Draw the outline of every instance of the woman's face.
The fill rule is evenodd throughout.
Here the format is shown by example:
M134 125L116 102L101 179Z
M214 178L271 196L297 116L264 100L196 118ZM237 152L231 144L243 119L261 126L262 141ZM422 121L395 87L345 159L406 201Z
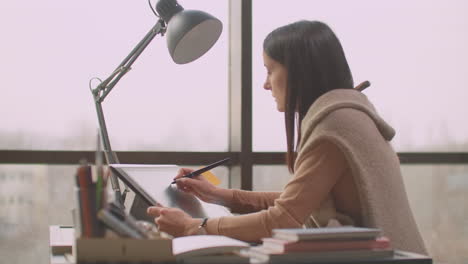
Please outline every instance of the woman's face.
M263 56L264 64L267 70L267 76L266 80L264 84L264 89L271 90L272 94L275 99L277 105L277 109L280 113L285 111L286 101L287 74L286 68L281 64L270 57L263 51Z

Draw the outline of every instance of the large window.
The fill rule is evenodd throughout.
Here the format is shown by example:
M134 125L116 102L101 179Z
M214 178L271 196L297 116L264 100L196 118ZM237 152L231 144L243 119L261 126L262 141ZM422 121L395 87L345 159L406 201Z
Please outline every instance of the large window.
M75 206L74 189L76 166L64 165L0 165L0 240L0 253L4 260L8 260L8 263L49 263L49 250L48 246L49 232L48 225L73 225L71 208ZM222 187L227 187L228 170L224 167L218 167L212 171L222 180ZM185 167L196 167L181 165Z
M428 251L434 259L436 263L466 263L468 259L468 253L465 246L468 241L468 208L465 206L468 200L468 166L464 165L458 165L454 166L446 165L404 165L402 168L403 176L412 210Z
M376 1L368 0L346 1L333 0L325 1L296 0L285 3L281 1L255 0L252 4L252 73L253 117L253 151L260 152L286 151L284 115L278 112L270 91L263 90L266 73L262 58L262 43L267 34L276 28L302 19L326 22L335 32L341 41L356 84L366 80L371 81L371 87L364 91L382 116L396 129L397 133L392 143L398 152L418 152L422 155L432 152L456 152L468 150L468 133L466 101L468 94L464 79L468 74L468 51L465 47L468 43L468 18L465 13L468 8L468 3L463 1ZM468 172L466 166L432 165L405 165L402 169L411 206L426 245L436 262L465 263L468 257L465 245L468 241L466 229L468 213L465 207L468 194ZM280 190L290 176L285 166L262 165L253 167L253 190Z
M0 1L0 29L2 33L0 99L0 149L3 153L0 163L10 160L12 150L73 151L95 151L98 127L97 117L88 83L92 77L107 78L157 21L146 1L70 1L49 0L40 2L28 1ZM190 64L176 65L169 56L165 38L158 35L143 53L102 104L112 145L116 151L194 151L223 152L228 150L228 33L228 1L179 1L186 9L199 9L214 15L222 21L224 28L220 39L207 54ZM0 164L0 256L9 263L49 263L48 224L72 225L71 209L74 205L73 187L76 165L26 164ZM228 169L218 167L215 172L228 187ZM28 152L23 152L15 162L22 163ZM211 162L215 159L201 155L196 159ZM78 158L64 162L70 164L78 162ZM183 166L180 160L171 161ZM192 161L186 167L197 164Z
M228 156L232 158L231 167L216 168L215 174L222 178L223 186L266 191L281 190L291 176L284 165L285 140L283 115L277 112L271 94L262 88L265 76L262 58L262 42L267 33L277 27L301 19L322 20L333 28L342 42L356 83L369 79L373 85L365 91L382 115L398 132L392 144L405 157L402 162L426 161L426 165L404 163L402 168L411 206L427 246L437 262L465 263L468 258L466 248L449 246L466 244L468 216L464 207L467 198L468 128L464 119L467 112L464 106L468 93L464 87L468 58L467 41L468 18L463 15L468 6L464 1L375 1L369 0L345 1L291 0L287 5L282 1L254 0L178 0L185 8L204 10L220 18L224 26L221 38L209 52L197 61L184 65L175 65L168 55L164 37L157 36L103 103L110 139L121 160L141 163L170 162L186 167L196 166ZM109 0L75 2L50 0L41 2L0 1L0 29L2 33L0 99L0 240L0 255L10 263L48 263L48 224L71 224L73 178L79 156L91 157L96 147L97 118L88 84L92 77L106 78L157 21L145 0L137 1Z
M468 166L464 165L402 165L402 171L403 177L412 211L426 246L436 263L466 263L468 256L465 246L468 240L468 209L466 205L468 201ZM291 176L285 166L276 165L264 166L254 166L253 189L257 191L281 191Z
M468 74L468 34L468 18L465 12L468 8L468 3L464 1L376 1L368 0L346 1L335 0L325 1L295 0L286 5L281 1L255 0L253 4L253 40L252 44L253 70L253 151L285 151L285 137L283 116L276 112L270 92L262 89L266 74L262 59L262 43L266 35L275 28L302 19L323 21L333 29L343 45L356 85L365 80L369 80L372 85L365 92L384 118L396 129L397 133L393 143L397 151L468 151L468 128L466 102L468 95L464 79ZM272 137L279 139L272 141Z
M0 30L2 34L2 42L0 72L2 72L0 106L0 149L71 150L95 150L97 130L97 117L88 83L92 77L107 78L133 48L153 26L157 20L146 1L82 1L74 2L51 0L38 2L32 1L3 1L0 5ZM228 147L228 96L228 8L227 1L180 1L185 8L203 10L216 16L223 22L224 29L220 39L210 51L198 60L186 65L178 65L173 62L167 50L166 39L158 35L138 59L129 73L125 75L102 104L105 114L111 142L114 150L191 151L226 151Z

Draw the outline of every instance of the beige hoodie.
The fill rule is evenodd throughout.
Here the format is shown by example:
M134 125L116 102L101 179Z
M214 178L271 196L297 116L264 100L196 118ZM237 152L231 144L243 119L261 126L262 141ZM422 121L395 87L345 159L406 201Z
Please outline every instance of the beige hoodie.
M396 132L379 117L374 108L365 95L354 89L337 89L324 94L313 104L302 122L302 137L297 156L294 176L281 193L255 192L236 190L234 194L232 211L236 212L249 213L244 215L212 219L208 221L207 230L208 234L220 234L248 241L258 241L263 237L270 237L273 228L289 228L310 226L311 214L322 226L334 218L342 224L353 224L352 218L337 212L334 207L332 192L334 186L340 177L351 176L357 189L361 211L361 226L382 228L384 236L389 237L394 248L420 253L427 253L410 209L402 179L398 157L389 143Z
M375 109L364 94L358 91L350 89L332 91L322 96L312 105L302 123L302 136L304 140L300 144L298 158L323 140L328 140L334 143L344 154L353 176L355 184L358 189L362 211L363 226L372 227L378 227L383 230L383 234L390 238L394 248L425 254L426 250L411 211L401 174L399 159L389 142L395 134L394 129L387 124L377 113Z

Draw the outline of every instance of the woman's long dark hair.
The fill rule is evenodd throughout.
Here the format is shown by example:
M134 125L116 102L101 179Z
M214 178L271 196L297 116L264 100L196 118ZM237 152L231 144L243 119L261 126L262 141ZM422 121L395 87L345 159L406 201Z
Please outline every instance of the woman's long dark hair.
M353 79L342 47L339 40L329 26L321 22L315 21L300 21L275 29L265 39L263 45L264 52L270 57L284 66L288 70L285 113L285 121L287 141L287 164L290 172L294 172L294 165L297 149L301 136L301 123L309 108L318 97L331 90L341 88L354 88ZM297 128L297 142L294 146L295 132Z

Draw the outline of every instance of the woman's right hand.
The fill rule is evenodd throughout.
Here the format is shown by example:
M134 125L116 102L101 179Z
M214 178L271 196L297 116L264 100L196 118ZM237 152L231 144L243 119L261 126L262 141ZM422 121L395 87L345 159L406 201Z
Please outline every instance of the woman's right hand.
M229 207L229 204L232 198L232 191L228 189L219 188L211 183L201 175L196 176L192 178L184 177L183 176L194 171L194 170L186 168L180 168L177 175L174 179L178 188L183 191L194 195L203 201L209 203L213 203Z

